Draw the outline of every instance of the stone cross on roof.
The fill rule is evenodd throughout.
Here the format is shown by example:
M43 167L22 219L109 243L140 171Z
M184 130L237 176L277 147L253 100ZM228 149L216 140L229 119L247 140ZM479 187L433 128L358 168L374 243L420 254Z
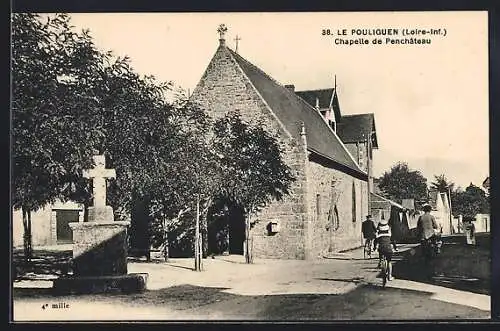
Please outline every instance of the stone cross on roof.
M220 24L217 30L220 36L219 41L221 45L225 45L225 38L224 36L228 29L227 28L225 24Z
M92 158L94 158L95 168L88 170L84 170L83 177L93 179L93 185L94 207L102 207L106 206L106 178L115 178L116 174L115 169L105 169L105 155L96 155Z
M235 52L238 53L238 46L239 42L241 39L237 34L234 40L235 40L236 47L235 45Z

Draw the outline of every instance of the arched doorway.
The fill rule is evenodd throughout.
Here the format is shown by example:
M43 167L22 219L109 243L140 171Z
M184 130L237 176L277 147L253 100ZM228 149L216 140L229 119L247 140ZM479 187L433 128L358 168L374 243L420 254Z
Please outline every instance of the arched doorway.
M237 206L224 200L218 200L210 209L207 216L208 226L208 255L226 255L228 254L243 255L244 251L243 247L245 235L245 220L243 210Z

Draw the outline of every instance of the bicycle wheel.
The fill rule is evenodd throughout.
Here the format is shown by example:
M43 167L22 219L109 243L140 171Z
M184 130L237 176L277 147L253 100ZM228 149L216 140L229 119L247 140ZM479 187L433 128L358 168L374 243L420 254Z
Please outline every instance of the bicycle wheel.
M383 287L385 287L388 279L388 265L387 261L385 257L383 257L382 264L382 279Z

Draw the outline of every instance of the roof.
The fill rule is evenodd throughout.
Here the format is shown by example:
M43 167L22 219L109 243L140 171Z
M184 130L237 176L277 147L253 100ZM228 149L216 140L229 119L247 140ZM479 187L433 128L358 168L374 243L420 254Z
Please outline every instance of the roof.
M300 91L296 91L295 93L313 107L316 107L316 98L319 102L319 108L321 109L330 108L332 104L332 97L334 92L334 88L327 88L325 89L310 90Z
M375 120L373 112L368 114L364 114L346 115L342 116L340 120L337 124L337 132L340 137L344 143L351 143L363 141L367 139L371 132L375 132ZM376 134L374 134L373 141L373 147L378 149L378 144Z
M341 119L342 115L341 114L337 91L336 88L327 88L325 89L307 90L301 91L297 91L296 94L310 104L311 106L316 107L316 98L318 98L319 104L320 109L332 108L334 112L335 118L337 122Z
M366 180L366 174L357 164L340 139L334 132L320 113L309 104L290 90L280 84L257 67L233 51L227 48L237 63L270 108L277 117L294 138L300 139L301 125L304 123L306 133L308 150L328 159L355 172L357 175Z
M490 177L488 176L483 182L482 184L484 188L489 189L490 187Z
M442 202L445 207L447 207L445 202L447 197L447 193L445 192L439 192L436 190L430 190L429 193L429 202L428 202L431 206L433 210L437 210L437 206L438 198L441 199Z
M402 205L395 202L379 195L375 193L371 192L370 195L371 201L370 199L370 204L371 204L370 208L377 209L385 209L387 204L391 204L390 205L401 209L405 209Z
M335 119L339 121L341 121L342 116L341 114L339 102L338 97L337 90L335 89L332 102L332 107L335 115Z

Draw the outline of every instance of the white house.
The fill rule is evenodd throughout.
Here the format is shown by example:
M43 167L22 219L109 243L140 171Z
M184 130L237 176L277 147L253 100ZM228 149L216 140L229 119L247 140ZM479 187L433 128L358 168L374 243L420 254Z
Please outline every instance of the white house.
M477 214L475 217L475 223L474 221L475 231L478 232L490 232L491 225L490 220L490 214Z
M435 217L438 224L442 230L442 234L448 235L454 233L454 229L458 225L455 225L456 221L453 220L451 213L450 203L447 192L430 191L430 199L429 203L432 208L431 214Z
M72 243L72 232L69 226L70 222L83 222L84 217L83 206L72 202L58 202L31 213L32 237L32 242L33 246L51 246ZM14 247L19 247L23 245L23 237L24 231L22 214L22 210L13 210L12 217L12 239Z

